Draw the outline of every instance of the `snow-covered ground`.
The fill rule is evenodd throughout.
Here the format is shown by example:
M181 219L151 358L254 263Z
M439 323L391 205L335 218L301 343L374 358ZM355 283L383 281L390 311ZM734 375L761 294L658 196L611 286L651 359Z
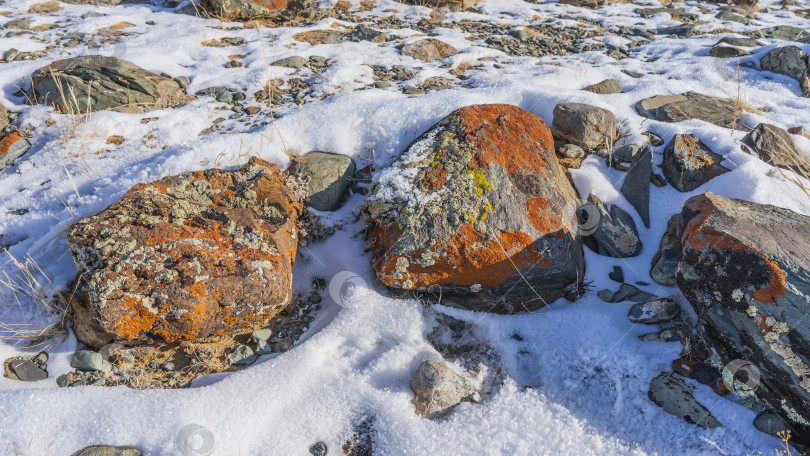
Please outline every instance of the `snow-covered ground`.
M653 329L627 321L628 304L609 304L597 299L596 290L619 287L606 276L615 264L623 267L628 283L649 281L650 263L669 219L690 196L708 191L810 214L810 200L797 187L738 146L744 134L698 121L667 124L641 118L632 106L645 97L694 91L722 97L743 94L749 104L768 109L760 114L745 113L743 122L752 127L763 121L782 127L808 126L810 99L800 97L797 82L706 55L712 44L731 33L702 35L687 40L661 37L632 51L632 58L617 61L599 52L553 57L509 57L450 28L440 29L439 37L461 51L442 62L427 64L399 54L395 41L312 45L293 40L294 33L350 23L331 19L307 28L255 28L175 13L170 8L129 4L108 8L63 4L63 10L48 16L29 15L33 25L59 22L59 27L35 34L0 38L0 50L38 51L63 32L91 32L124 21L134 24L118 44L91 50L84 45L54 51L41 59L0 64L0 103L21 114L14 124L33 129L32 149L13 166L0 172L0 232L11 248L0 256L1 273L16 274L9 257L34 260L59 289L67 286L77 274L63 232L75 218L93 215L113 203L132 185L183 172L217 166L233 169L253 154L287 167L289 155L321 150L353 156L360 166L371 156L379 168L391 163L413 139L455 108L481 103L508 103L520 106L551 123L553 106L561 102L582 102L610 109L629 132L625 142L643 143L642 131L653 130L667 141L676 133L692 133L727 160L723 165L734 170L687 194L670 187L652 188L652 226L647 230L636 217L644 245L640 256L619 261L586 251L587 277L592 289L576 303L560 301L536 313L500 316L437 307L453 317L474 323L502 361L506 381L481 403L462 403L447 417L433 422L415 415L408 382L421 361L441 357L427 341L425 310L418 301L387 298L384 290L369 289L359 304L344 306L325 294L325 306L298 347L279 356L268 356L244 371L196 381L191 389L138 391L120 387L58 387L52 379L67 371L77 344L73 337L50 348L49 380L28 384L0 377L0 454L41 455L68 454L88 444L134 445L149 455L182 455L176 443L185 425L198 424L215 439L214 455L305 455L313 442L324 441L335 455L359 419L374 416L375 455L747 454L772 454L779 442L752 427L754 412L697 384L696 397L724 424L721 428L705 430L668 415L646 397L650 381L680 355L680 343L640 342L637 337ZM15 93L33 71L57 59L94 53L114 55L152 71L190 78L189 94L215 85L242 89L250 97L269 78L289 76L294 70L266 64L287 56L326 56L331 64L320 76L301 70L315 90L308 104L278 109L277 119L225 120L218 132L199 136L216 119L233 113L206 95L180 108L137 114L99 112L79 121L72 132L69 119L46 106L28 106ZM486 0L479 5L485 13L448 13L446 21L468 19L510 25L576 25L577 16L606 26L625 25L654 29L679 24L664 12L645 19L632 12L638 6L661 6L657 1L619 4L594 11L551 3L532 4L517 0ZM323 216L344 228L322 243L303 248L293 271L297 288L305 289L313 276L328 278L348 270L371 285L373 274L357 216L364 196L354 194L341 210ZM450 69L465 61L479 66L468 73L467 85L410 97L396 87L375 89L369 65L402 65L417 74L408 84L448 74ZM594 194L635 214L618 190L625 175L592 155L572 174L580 195ZM680 5L708 22L697 29L748 31L777 24L810 28L810 21L780 10L778 0L762 0L760 17L749 25L715 20L717 6L708 3ZM32 302L18 301L0 286L0 321L37 323L47 318ZM429 9L379 0L369 16L391 10L404 21L427 17ZM607 78L618 79L626 93L600 96L579 89ZM202 41L229 36L247 41L237 49L200 46ZM18 19L36 0L6 0L0 7ZM672 297L689 309L677 289L653 285L641 288L657 295ZM0 340L0 360L29 352ZM755 61L781 41L762 39L766 45L742 60ZM244 68L224 68L228 54L244 54ZM406 37L417 32L380 28L392 37ZM120 147L105 143L112 134L125 137ZM604 40L620 47L630 41L612 35ZM810 139L795 137L802 148L810 151ZM89 11L102 11L106 16L82 18ZM622 69L646 74L634 79ZM662 147L656 148L655 163L660 164Z

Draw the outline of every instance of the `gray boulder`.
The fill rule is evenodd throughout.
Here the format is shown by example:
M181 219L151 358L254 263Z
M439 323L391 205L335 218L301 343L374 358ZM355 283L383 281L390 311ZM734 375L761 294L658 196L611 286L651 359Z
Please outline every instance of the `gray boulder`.
M138 450L131 447L118 447L98 445L86 447L72 454L72 456L140 456L143 454Z
M715 428L723 426L710 412L694 398L693 393L696 387L686 381L682 375L670 372L661 374L653 379L650 385L649 396L652 401L667 412L689 423L705 428Z
M709 52L709 56L719 58L734 58L749 55L751 53L743 49L738 48L729 46L716 46L711 48Z
M595 240L598 247L598 253L616 258L623 258L635 256L641 252L642 244L635 223L631 215L616 205L612 205L609 210L604 202L591 194L588 198L589 207L595 208L586 212L589 217L598 217L598 221L590 236ZM586 224L593 222L589 219Z
M753 424L758 430L769 435L779 438L779 433L791 429L778 414L771 412L765 412L760 414L754 419Z
M562 103L554 107L551 131L555 138L564 139L588 151L592 151L600 149L611 149L614 143L619 138L619 130L615 115L608 110L594 106L578 103Z
M113 110L121 112L141 112L184 104L192 98L186 94L180 84L168 77L156 74L140 68L130 62L111 57L96 55L89 55L60 60L38 70L33 73L28 98L42 104L53 104L60 112L83 113L104 110Z
M295 157L286 174L305 177L309 179L308 195L308 206L320 211L333 211L339 208L352 184L356 166L353 159L344 155L321 152L311 152L303 156Z
M810 158L798 145L788 131L773 125L761 123L743 138L743 143L753 151L762 160L771 165L792 170L801 173L810 173Z
M600 82L586 87L582 89L596 94L612 94L623 93L623 90L620 85L619 82L614 79L607 79Z
M803 442L810 440L810 347L810 320L806 319L810 292L810 217L773 206L726 198L710 193L689 198L682 211L683 229L681 253L677 284L698 315L700 336L716 353L720 361L733 373L746 366L749 381L735 390L753 394L777 413L796 431L796 441Z
M446 413L460 402L472 400L476 392L472 385L466 380L448 368L445 364L434 361L426 361L421 364L410 383L411 388L415 395L413 402L419 415L428 418L436 418Z
M650 224L649 202L650 200L650 180L652 175L653 155L652 147L646 145L642 150L633 157L632 163L621 188L621 192L625 197L633 206L640 216L645 226L649 228Z
M680 240L682 231L683 219L679 213L672 216L668 222L667 229L662 239L657 254L653 257L650 277L657 283L666 286L674 286L678 283L676 281L681 247Z
M804 97L810 97L810 80L808 77L808 67L810 64L808 57L801 49L795 46L786 46L772 49L765 54L760 61L760 65L763 70L785 75L791 77L799 82L800 88Z
M671 142L664 151L664 157L662 168L664 175L669 183L678 190L682 192L689 192L696 189L713 178L730 170L719 164L724 160L722 156L713 152L695 136L690 134L684 135L679 134L674 136Z
M666 298L661 298L654 300L635 304L631 308L628 314L629 320L634 323L653 324L668 322L676 318L680 313L680 307L673 300Z
M71 361L70 366L77 369L92 371L100 371L104 370L105 366L102 354L91 350L79 350L74 355Z
M740 124L742 109L735 105L733 100L708 96L693 92L687 92L679 95L662 95L649 98L639 101L635 106L637 112L643 117L669 123L695 119L702 120L712 124L727 128L733 128L740 129L745 127Z

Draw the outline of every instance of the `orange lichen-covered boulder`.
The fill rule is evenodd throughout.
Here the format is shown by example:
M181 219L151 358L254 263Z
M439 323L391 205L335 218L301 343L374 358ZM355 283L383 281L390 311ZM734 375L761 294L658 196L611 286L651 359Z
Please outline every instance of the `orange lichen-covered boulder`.
M74 331L81 342L96 347L115 342L131 345L154 341L165 342L192 340L254 326L271 318L290 302L292 290L292 267L296 253L297 239L295 224L302 210L298 195L285 184L285 178L276 166L254 157L242 168L232 172L216 169L185 173L134 186L117 202L97 215L77 222L71 228L67 239L79 272L79 287L74 306Z
M678 269L677 284L697 312L702 337L716 352L721 363L732 370L738 370L743 362L747 367L747 378L739 376L740 385L728 385L734 391L753 391L793 427L794 435L805 441L810 441L810 321L807 317L810 303L810 217L773 206L726 198L710 193L689 198L682 211L681 251Z
M561 297L575 299L580 290L584 268L581 239L577 231L577 195L555 157L551 133L542 119L518 107L509 105L477 105L459 109L440 121L411 144L399 159L377 176L370 196L363 207L374 264L379 279L388 287L453 296L460 304L475 310L505 313L535 310Z

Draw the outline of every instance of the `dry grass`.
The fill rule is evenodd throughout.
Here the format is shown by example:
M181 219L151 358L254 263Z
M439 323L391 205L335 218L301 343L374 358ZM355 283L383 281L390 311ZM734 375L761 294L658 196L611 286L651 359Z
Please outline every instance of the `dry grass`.
M41 348L50 346L55 339L62 339L67 336L66 323L69 316L69 304L74 294L67 295L60 292L37 263L30 256L21 262L6 249L5 254L11 259L3 266L10 265L16 268L16 273L10 273L4 270L0 279L0 285L10 290L19 311L19 315L27 315L29 303L35 304L38 312L33 322L24 317L22 322L6 322L0 321L0 337L11 341L15 346L20 345Z

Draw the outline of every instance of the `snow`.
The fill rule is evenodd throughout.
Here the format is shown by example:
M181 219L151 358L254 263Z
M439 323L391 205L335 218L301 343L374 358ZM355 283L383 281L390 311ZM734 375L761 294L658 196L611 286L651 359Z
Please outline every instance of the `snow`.
M741 454L773 451L779 441L753 429L754 412L697 384L696 397L725 425L708 431L668 415L646 398L649 382L679 356L680 344L638 341L637 337L653 329L627 321L628 304L605 304L594 291L619 286L606 277L614 265L622 266L628 283L649 282L649 266L669 219L689 197L706 191L810 213L810 200L794 185L739 147L743 134L698 121L669 124L640 118L632 106L643 98L692 90L714 96L744 95L747 101L768 111L744 116L746 125L768 122L784 128L806 124L810 100L799 97L798 84L788 78L737 66L736 61L707 57L709 47L728 33L685 40L662 38L634 50L634 58L617 62L597 52L539 59L509 57L444 28L439 36L458 48L460 54L433 65L399 55L394 42L310 46L291 39L299 31L327 29L344 21L326 20L307 28L255 29L173 13L169 8L130 4L104 9L105 17L80 19L94 7L62 4L65 9L53 17L35 18L34 24L72 19L67 31L91 32L126 20L137 34L102 49L60 49L42 59L1 64L0 103L21 114L16 124L35 126L32 149L13 166L0 172L0 233L15 244L0 259L0 274L15 274L10 257L35 260L58 289L65 289L77 274L64 237L65 228L78 217L91 216L114 202L132 185L183 172L217 166L233 169L253 154L287 167L290 154L321 150L350 155L362 166L368 158L382 168L394 162L411 142L452 110L476 103L514 103L551 123L553 106L561 102L582 102L610 109L627 128L626 143L643 141L643 131L654 130L667 142L677 133L692 133L725 159L732 171L685 195L670 187L651 190L652 224L648 230L619 190L625 174L607 167L599 157L590 157L571 175L582 197L592 194L633 214L645 245L639 257L617 260L586 251L587 276L592 288L578 303L559 302L532 314L497 316L433 306L444 313L475 324L501 358L506 382L479 403L464 403L438 422L415 415L408 382L422 360L441 358L426 340L427 313L417 301L390 298L374 287L373 272L356 216L364 197L355 194L340 211L323 216L343 228L325 242L302 248L294 270L295 287L305 289L313 276L351 278L364 299L358 302L332 295L296 348L279 356L267 356L245 371L197 379L192 389L135 391L122 387L57 388L52 378L69 371L69 360L79 345L72 336L50 348L49 380L25 384L0 377L0 453L32 455L68 454L89 444L135 445L148 455L175 455L186 424L201 425L215 440L213 455L306 454L310 444L323 439L334 454L361 418L374 416L375 455ZM236 86L250 96L268 79L289 76L293 70L266 65L282 57L322 55L334 61L321 76L302 70L323 100L277 111L276 119L256 119L250 127L231 121L229 107L203 96L181 108L139 114L97 113L75 124L44 106L27 106L14 93L34 70L60 58L95 53L123 58L152 71L191 78L190 93L212 86ZM604 27L633 24L650 30L678 24L667 13L641 18L632 12L639 4L618 4L597 12L554 3L532 4L516 0L482 2L484 13L448 13L448 20L472 19L517 26L546 23L576 27L576 17L597 21ZM402 65L416 73L416 81L447 74L448 69L464 61L480 66L461 87L409 98L394 88L357 90L373 82L369 64ZM0 286L0 321L37 322L47 318L33 302L18 302ZM752 25L722 24L738 33L781 23L808 28L807 19L764 13ZM428 9L380 0L375 11L396 10L398 18L414 23L428 16ZM607 78L617 78L626 93L600 96L579 89ZM3 47L29 51L44 49L44 44L21 36L3 39ZM200 41L225 37L243 37L247 43L236 48L202 47ZM642 289L688 306L676 289L653 284ZM0 360L29 352L0 340ZM244 68L224 69L228 54L246 54ZM1 9L24 12L34 0L8 0ZM222 116L223 134L198 135ZM717 7L704 3L711 10L705 15L695 5L684 8L708 21ZM763 39L768 45L747 59L757 63L766 50L783 43ZM392 29L390 36L414 40L417 33ZM125 137L118 148L105 143L111 134ZM778 0L763 0L760 5L778 9ZM663 147L655 149L655 165L661 164ZM717 28L717 21L698 26L702 31ZM605 44L625 44L628 40L612 37ZM648 74L636 80L621 70ZM799 138L798 144L810 151L810 140ZM383 173L379 177L394 181L402 176ZM25 215L8 215L14 209L29 209Z

